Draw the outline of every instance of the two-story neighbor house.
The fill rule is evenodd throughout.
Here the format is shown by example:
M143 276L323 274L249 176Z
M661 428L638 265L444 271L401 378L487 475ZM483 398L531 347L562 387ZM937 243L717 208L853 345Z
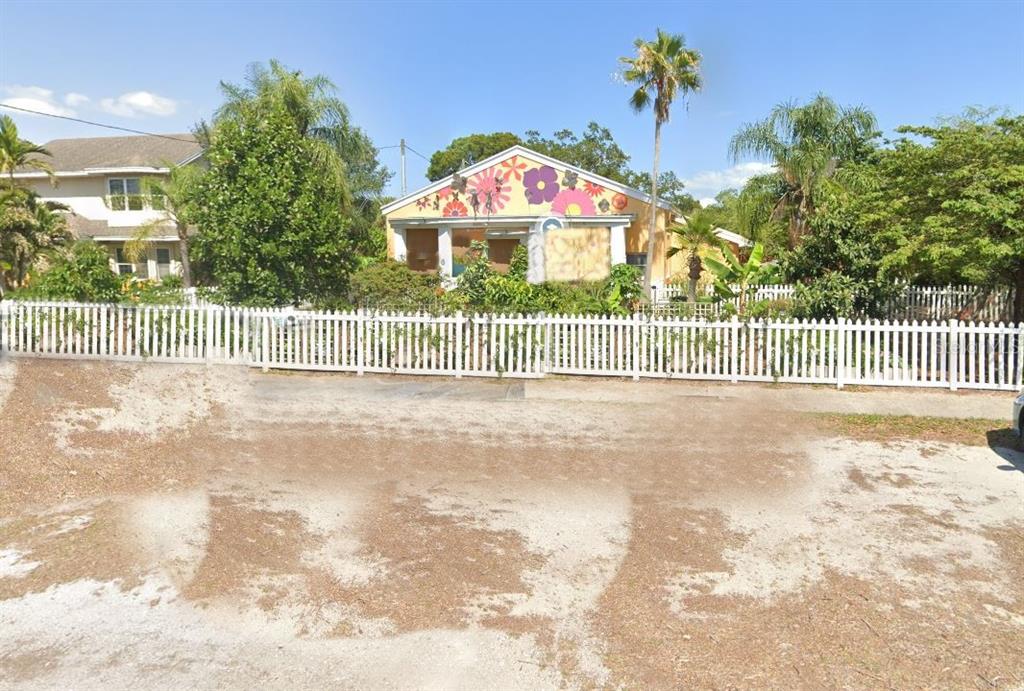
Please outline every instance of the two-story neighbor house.
M142 224L164 217L160 201L145 194L144 179L151 176L167 176L170 165L185 165L199 160L204 151L191 134L171 134L163 136L129 136L59 139L48 142L43 146L53 155L47 160L55 171L57 182L52 184L44 173L31 170L15 171L14 177L45 200L58 202L69 207L68 224L78 238L92 238L109 251L112 269L122 274L129 274L142 278L159 278L179 272L180 266L177 234L172 224L168 223L166 232L150 235L147 256L135 264L124 254L124 245Z

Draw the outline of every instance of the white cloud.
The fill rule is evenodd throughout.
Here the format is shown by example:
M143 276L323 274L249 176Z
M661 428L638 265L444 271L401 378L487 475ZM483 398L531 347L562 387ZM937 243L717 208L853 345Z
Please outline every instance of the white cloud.
M712 197L704 197L699 199L699 204L704 208L715 205L718 201Z
M146 91L127 92L115 98L105 98L100 101L100 108L104 111L111 114L124 117L137 117L141 115L167 116L175 113L178 105L174 100Z
M13 85L2 88L8 96L0 100L2 104L50 115L69 116L75 116L75 110L67 108L58 103L52 90L36 86L26 86Z
M744 162L722 170L702 171L690 178L684 179L686 191L701 200L703 206L708 198L713 202L713 197L723 190L730 188L741 188L749 178L773 171L773 165L761 162Z
M86 95L74 92L70 92L64 96L64 102L71 107L75 107L80 106L86 103L90 100Z

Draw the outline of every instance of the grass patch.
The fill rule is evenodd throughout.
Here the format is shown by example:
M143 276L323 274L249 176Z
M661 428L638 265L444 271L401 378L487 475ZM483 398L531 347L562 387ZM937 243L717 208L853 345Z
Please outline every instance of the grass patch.
M1017 439L1005 420L965 419L867 414L846 414L824 413L809 415L814 421L836 435L856 439L878 441L913 440L944 442L976 446L1001 446L1016 449Z

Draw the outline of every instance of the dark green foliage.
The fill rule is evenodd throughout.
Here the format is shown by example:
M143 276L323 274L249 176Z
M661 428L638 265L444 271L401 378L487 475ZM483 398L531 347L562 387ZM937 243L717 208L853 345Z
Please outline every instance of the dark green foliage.
M539 131L531 130L526 132L525 146L531 149L587 171L626 184L630 184L629 155L624 152L615 141L609 129L591 121L582 135L578 135L571 130L565 129L555 132L551 138L542 137Z
M89 302L118 302L122 296L122 288L121 279L111 271L107 252L92 241L81 241L74 244L68 253L57 258L51 267L27 288L18 292L18 297Z
M353 273L350 280L350 300L355 306L394 311L417 311L436 305L442 292L440 279L437 273L423 273L414 271L406 264L392 259L366 266Z
M243 109L237 117L221 121L215 129L207 156L210 167L197 188L196 224L203 229L192 242L193 255L218 285L222 298L231 303L262 306L293 304L312 299L322 300L347 294L349 272L354 264L353 242L339 202L344 193L335 177L324 173L316 158L319 149L299 132L290 113L280 105L269 104L260 108Z
M521 143L519 137L509 132L498 132L487 134L475 134L455 139L445 148L434 153L431 157L426 175L429 180L435 181L445 177L465 167L485 159L506 149Z

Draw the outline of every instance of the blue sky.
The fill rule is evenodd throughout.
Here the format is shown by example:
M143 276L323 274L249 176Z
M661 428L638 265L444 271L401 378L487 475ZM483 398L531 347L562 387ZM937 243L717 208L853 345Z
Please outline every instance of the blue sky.
M582 129L590 119L609 127L639 169L651 165L651 114L635 116L627 106L628 89L614 80L618 57L630 53L635 37L652 37L656 27L684 34L689 45L703 52L705 89L676 110L663 138L663 167L677 171L698 198L711 196L721 187L739 182L757 166L735 166L726 153L729 138L742 123L763 117L775 103L825 92L844 104L864 104L875 112L884 130L959 112L967 105L1001 106L1024 113L1024 1L983 2L735 3L474 2L470 3L161 3L19 2L0 0L0 100L154 132L184 131L219 105L218 80L240 81L248 63L274 57L307 73L324 73L336 83L354 118L382 148L403 138L426 157L455 137L475 132ZM114 132L49 118L13 114L24 136L40 141L62 136L98 136ZM426 163L412 154L407 164L411 190L423 183ZM399 167L397 149L386 149L381 156L392 169Z

